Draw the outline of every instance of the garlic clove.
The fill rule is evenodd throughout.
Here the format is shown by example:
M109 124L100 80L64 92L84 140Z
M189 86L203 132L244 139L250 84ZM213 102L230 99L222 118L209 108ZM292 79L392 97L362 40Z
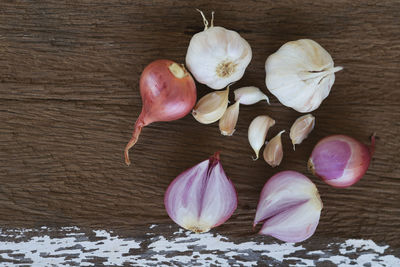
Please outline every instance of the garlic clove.
M282 146L281 135L286 131L284 130L280 132L273 138L268 142L266 144L263 154L264 159L271 167L275 167L279 165L281 163L283 156L283 150Z
M227 177L223 169L219 159L219 153L217 152L213 156L206 160L185 171L175 178L166 191L164 199L164 203L168 214L172 220L185 229L195 232L206 232L215 227L225 222L233 213L237 206L237 197L235 189L232 183Z
M227 109L222 117L219 122L219 128L221 132L222 135L228 136L232 136L235 131L235 128L237 123L239 112L239 102L235 102L234 104L227 108Z
M328 96L335 79L335 72L340 71L343 67L334 67L334 63L329 53L315 41L308 39L300 39L302 40L292 41L285 44L276 52L268 57L265 64L266 74L266 85L270 92L275 95L282 104L292 108L299 112L310 112L318 108L323 100Z
M193 36L190 41L186 56L186 66L198 82L205 84L210 88L218 90L223 88L232 83L241 79L252 58L252 51L248 42L235 31L230 30L217 26L213 26L212 20L209 28L208 22L205 18L204 14L200 11L202 15L205 27L204 31L198 33Z
M241 105L242 104L247 105L251 105L256 103L262 100L266 100L268 104L270 104L269 99L259 88L253 86L249 86L247 87L243 87L235 90L234 93L235 97L235 101L239 101Z
M192 112L193 117L199 122L203 124L210 124L219 120L224 114L228 105L229 85L226 90L222 91L214 92L208 94L202 97L197 103L194 108Z
M253 119L253 120L250 124L248 131L248 139L250 144L256 155L256 159L255 157L254 160L257 160L259 156L259 151L264 144L268 130L271 127L275 124L275 120L268 116L264 115L260 115Z
M271 177L264 186L261 193L255 217L253 227L259 223L263 223L262 229L260 230L260 234L269 235L286 242L300 242L308 238L314 233L319 221L320 215L323 205L316 187L306 176L294 171L283 171Z
M308 114L298 118L293 124L290 130L290 138L292 142L294 151L295 149L295 145L297 144L301 144L304 139L306 139L310 132L314 129L315 123L315 118L312 114Z

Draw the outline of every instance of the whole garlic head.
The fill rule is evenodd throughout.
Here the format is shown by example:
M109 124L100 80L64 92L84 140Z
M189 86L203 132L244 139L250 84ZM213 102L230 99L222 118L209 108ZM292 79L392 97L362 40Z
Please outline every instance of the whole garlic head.
M197 81L213 89L221 89L232 83L241 79L244 74L246 68L250 62L252 57L252 51L248 42L240 36L237 32L217 26L213 26L213 22L211 19L211 25L208 29L208 22L205 18L203 13L199 11L202 14L205 27L204 31L198 33L193 36L190 41L186 56L186 65Z
M284 105L292 108L299 112L310 112L318 108L323 100L329 95L332 86L335 80L335 72L342 70L342 67L334 67L334 63L329 53L315 41L308 39L301 39L296 41L292 41L285 44L276 52L268 57L265 64L266 74L266 85L270 92L277 97L280 102Z

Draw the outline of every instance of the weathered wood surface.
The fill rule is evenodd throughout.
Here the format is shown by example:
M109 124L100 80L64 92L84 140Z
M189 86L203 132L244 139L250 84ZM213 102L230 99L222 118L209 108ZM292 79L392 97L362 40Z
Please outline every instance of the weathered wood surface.
M217 233L213 229L210 233L197 234L180 229L176 226L167 226L151 225L146 232L134 237L123 237L111 231L83 229L75 227L23 229L0 231L0 266L139 266L262 266L371 266L400 266L400 257L399 252L384 244L378 244L370 240L319 237L317 242L310 240L297 244L280 242L258 236L248 236L238 237L233 240L226 236Z
M400 121L400 1L394 1L196 1L12 1L0 0L0 227L74 226L112 230L129 236L144 231L150 223L173 224L164 210L163 195L170 181L181 172L220 150L223 166L237 188L239 200L238 209L227 223L217 229L218 233L238 240L253 234L251 226L261 188L268 178L278 171L290 169L307 174L306 162L314 144L325 135L340 133L350 135L366 143L371 133L376 132L378 137L374 159L365 177L352 188L336 190L313 178L320 191L324 206L319 227L310 242L335 238L365 238L400 248ZM243 79L233 86L255 85L267 92L272 102L271 106L261 103L251 106L242 106L237 129L233 137L221 137L217 125L200 125L190 115L176 122L152 124L144 129L138 143L131 152L132 167L125 167L122 150L130 137L133 124L141 109L138 81L142 68L156 58L167 58L183 63L190 37L203 29L201 17L194 8L215 12L215 24L238 31L253 47L253 59ZM274 170L261 161L251 161L252 152L247 140L247 128L252 118L260 114L268 114L277 121L268 136L287 129L300 114L281 105L265 88L264 60L285 42L301 38L313 38L330 52L336 64L345 67L337 76L331 94L317 111L313 112L316 117L316 128L308 139L293 152L287 135L283 136L285 151L283 164ZM202 85L198 85L199 96L211 91Z

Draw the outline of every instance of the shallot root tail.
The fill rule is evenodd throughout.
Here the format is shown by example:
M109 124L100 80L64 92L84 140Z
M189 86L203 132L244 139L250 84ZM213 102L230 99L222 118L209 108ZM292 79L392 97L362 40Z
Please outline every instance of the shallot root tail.
M219 161L220 159L220 151L216 151L212 157L210 157L214 160L215 160Z
M142 129L144 125L141 121L138 120L135 124L134 130L132 136L132 137L126 146L124 152L125 161L126 165L130 166L129 152L130 148L132 148L136 143L138 139Z
M372 157L375 151L375 139L376 133L374 132L371 137L371 143L369 149L369 150L371 157Z

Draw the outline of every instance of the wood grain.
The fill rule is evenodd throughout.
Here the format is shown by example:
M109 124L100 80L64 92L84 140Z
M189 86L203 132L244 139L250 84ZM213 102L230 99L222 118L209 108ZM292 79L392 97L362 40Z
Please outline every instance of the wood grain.
M123 233L139 232L151 223L173 224L164 210L163 195L169 183L181 172L220 150L223 166L237 188L239 199L238 209L227 223L217 229L219 233L238 239L253 234L251 227L260 191L267 179L278 171L290 169L307 174L306 161L313 147L320 138L330 134L340 133L350 135L367 144L371 132L377 132L376 153L367 174L359 183L349 189L334 189L313 178L320 191L324 205L319 228L310 241L331 238L365 238L400 247L400 130L400 38L400 1L298 1L294 0L272 1L196 1L196 5L191 1L2 1L0 16L0 227L69 226L109 229ZM256 85L269 94L272 106L261 103L251 106L242 106L237 129L233 137L220 136L217 125L200 125L191 116L169 123L154 123L144 129L138 143L131 152L132 166L126 167L123 160L123 149L130 137L134 122L141 109L138 82L142 68L154 59L163 58L183 62L190 37L203 29L201 18L194 8L216 12L215 24L238 31L253 47L253 59L243 79L233 86ZM265 59L285 42L302 38L313 38L330 52L337 65L344 66L344 70L338 73L331 94L314 114L316 118L316 128L308 139L293 152L287 135L282 136L285 148L283 164L274 170L260 160L255 162L251 160L252 151L247 141L247 128L252 118L266 113L277 121L268 137L288 128L300 114L281 105L266 89L264 66ZM199 83L198 90L200 97L211 90Z
M319 237L317 242L308 240L300 244L277 242L270 238L258 235L237 237L233 240L214 231L198 234L180 229L176 225L171 227L167 225L151 225L146 232L125 238L111 231L86 229L75 227L68 227L24 229L0 230L0 263L4 266L133 266L233 266L330 266L399 266L400 262L399 252L386 245L367 240Z

